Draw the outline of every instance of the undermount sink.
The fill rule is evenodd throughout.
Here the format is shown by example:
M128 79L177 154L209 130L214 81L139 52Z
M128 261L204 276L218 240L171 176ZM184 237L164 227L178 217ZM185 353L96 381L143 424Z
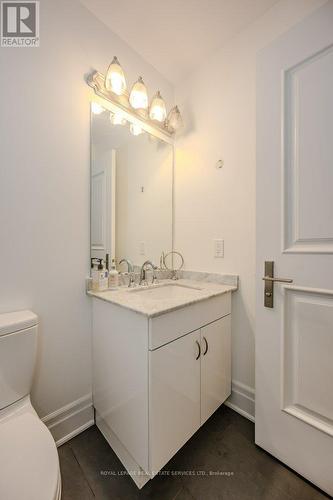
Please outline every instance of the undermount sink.
M194 298L199 296L202 289L195 287L191 287L186 285L176 284L157 285L150 287L144 287L130 290L131 293L139 293L145 298L152 300L158 300L183 298L185 294L189 298Z

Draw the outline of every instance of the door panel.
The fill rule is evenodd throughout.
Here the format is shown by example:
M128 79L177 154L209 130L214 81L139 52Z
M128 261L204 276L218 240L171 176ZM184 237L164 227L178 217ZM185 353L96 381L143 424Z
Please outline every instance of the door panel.
M91 221L91 248L93 252L102 251L102 255L105 255L106 251L105 219L106 215L105 210L105 171L103 170L91 176L91 184L92 198Z
M198 429L200 425L200 355L199 358L200 331L198 330L157 349L149 352L150 362L150 395L149 408L150 446L150 471L159 471Z
M91 191L91 257L105 259L107 252L111 259L115 258L115 187L116 161L115 150L113 150L97 154L93 147L92 154Z
M329 2L261 52L257 61L257 286L256 333L256 443L333 496L332 458L333 454L332 419L333 403L332 379L333 339L333 199L332 195L333 175L333 89L333 3ZM262 280L265 261L275 261L275 275L293 279L293 285L274 284L274 309L264 308L264 284Z
M285 182L284 186L285 214L284 220L285 248L286 252L304 252L311 253L324 252L333 253L333 225L332 221L333 207L333 198L327 186L333 186L333 170L332 166L333 148L333 142L330 135L333 128L333 102L331 97L333 85L333 47L331 46L317 53L306 58L285 72L284 87L284 113L282 126L284 131L284 164Z
M332 392L333 370L332 356L333 350L333 336L332 332L333 318L333 294L324 290L316 290L304 288L291 287L285 291L284 310L284 347L282 355L283 365L283 385L282 406L284 410L319 429L333 436L333 403Z
M201 351L202 355L201 360L201 424L203 424L227 398L231 393L231 316L229 315L206 326L201 329Z

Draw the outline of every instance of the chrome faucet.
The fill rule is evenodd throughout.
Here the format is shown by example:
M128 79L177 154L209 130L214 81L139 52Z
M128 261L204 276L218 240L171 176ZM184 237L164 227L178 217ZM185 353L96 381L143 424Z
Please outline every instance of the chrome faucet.
M127 272L129 276L129 280L128 287L130 287L134 286L135 282L134 268L132 263L130 260L123 258L119 263L119 265L124 262L127 264Z
M153 277L152 284L156 283L157 281L156 275L155 274L155 270L159 269L150 261L148 260L144 262L141 268L140 277L140 283L138 284L142 285L143 284L148 285L147 279L146 276L147 267L149 266L152 269L153 273Z

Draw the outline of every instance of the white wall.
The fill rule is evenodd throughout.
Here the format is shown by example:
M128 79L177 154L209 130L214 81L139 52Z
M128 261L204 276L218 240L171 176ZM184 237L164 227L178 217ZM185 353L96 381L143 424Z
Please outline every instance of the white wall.
M91 318L90 302L85 293L85 278L89 271L89 156L90 152L89 109L89 97L92 91L85 83L84 74L95 68L104 72L113 55L117 54L131 82L141 73L152 94L159 87L168 102L173 102L172 87L155 70L93 16L76 0L41 0L40 48L0 48L1 131L0 200L1 269L0 282L0 312L30 308L40 316L40 352L33 394L33 401L40 415L44 416L91 392L90 340Z
M319 0L282 0L257 21L204 61L198 61L198 69L176 88L176 101L182 108L186 125L185 135L177 141L175 189L175 248L184 253L187 269L231 273L237 273L240 277L240 290L234 295L232 328L233 346L232 373L235 388L240 394L234 395L234 402L239 405L243 401L245 410L253 414L255 311L255 161L256 55L259 50L326 1ZM223 238L225 242L225 259L213 259L213 242L214 238ZM215 168L216 161L222 157L226 165L220 170Z

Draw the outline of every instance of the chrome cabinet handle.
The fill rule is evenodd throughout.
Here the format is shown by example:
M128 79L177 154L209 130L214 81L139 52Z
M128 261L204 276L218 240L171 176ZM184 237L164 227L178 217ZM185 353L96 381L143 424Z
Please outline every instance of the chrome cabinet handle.
M198 349L198 354L196 358L197 361L200 357L201 353L201 348L200 344L198 340L196 340L196 342Z
M204 336L203 339L205 343L205 351L203 353L204 357L207 353L208 351L208 343L206 338Z
M265 281L276 282L289 283L293 283L293 279L285 278L278 278L267 276L265 276L261 279Z

